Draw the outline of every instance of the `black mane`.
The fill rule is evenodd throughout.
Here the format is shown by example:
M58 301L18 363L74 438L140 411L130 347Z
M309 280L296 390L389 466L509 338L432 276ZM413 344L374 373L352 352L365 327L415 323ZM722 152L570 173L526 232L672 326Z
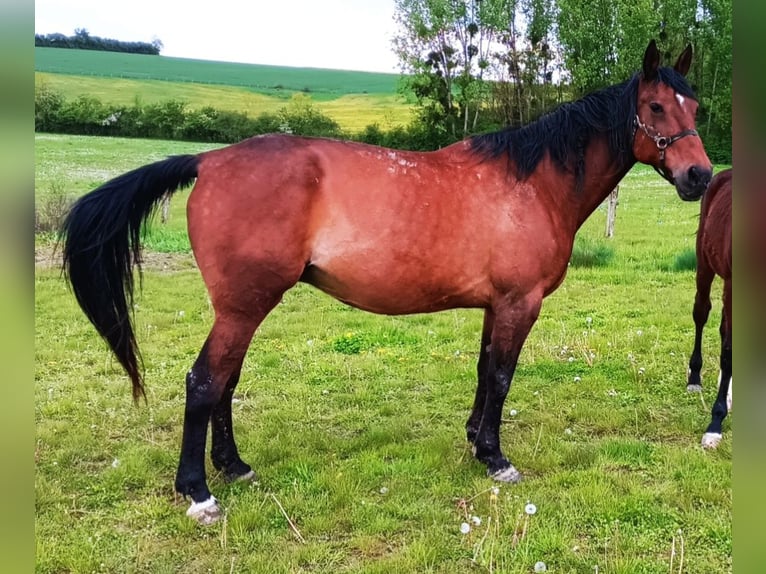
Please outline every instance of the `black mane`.
M592 137L597 134L606 134L610 151L620 163L635 162L632 152L632 140L634 133L634 119L637 108L637 88L640 75L636 74L629 80L591 93L576 101L563 104L532 122L519 128L506 128L496 132L474 136L469 139L471 149L484 159L491 159L506 155L515 168L516 177L524 179L531 175L547 151L558 168L566 171L574 171L576 178L576 188L581 190L585 168L585 152ZM696 99L694 93L684 77L671 67L657 68L657 82L665 83L682 96Z

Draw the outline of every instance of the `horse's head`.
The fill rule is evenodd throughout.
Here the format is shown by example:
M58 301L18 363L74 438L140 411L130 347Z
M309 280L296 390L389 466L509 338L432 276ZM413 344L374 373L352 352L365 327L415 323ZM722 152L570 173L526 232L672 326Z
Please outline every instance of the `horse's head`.
M698 102L684 78L691 64L692 50L690 45L682 52L673 68L659 66L661 56L653 39L645 51L642 71L638 83L637 108L634 123L633 154L638 161L652 166L666 179L675 186L681 199L690 201L699 199L707 187L712 177L712 166L695 127L695 118Z

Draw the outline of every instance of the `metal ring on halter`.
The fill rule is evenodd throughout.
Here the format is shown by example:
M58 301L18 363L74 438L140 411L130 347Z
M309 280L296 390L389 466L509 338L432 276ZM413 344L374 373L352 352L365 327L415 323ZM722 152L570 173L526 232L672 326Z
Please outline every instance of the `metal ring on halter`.
M665 159L665 150L674 142L686 136L693 135L698 137L698 133L696 129L685 129L678 133L672 136L663 136L656 132L654 134L650 133L648 126L642 122L636 113L634 121L633 137L635 138L636 129L640 127L647 137L653 140L659 152L660 167L653 166L656 171L671 184L675 185L675 181L671 174L667 170L664 163Z

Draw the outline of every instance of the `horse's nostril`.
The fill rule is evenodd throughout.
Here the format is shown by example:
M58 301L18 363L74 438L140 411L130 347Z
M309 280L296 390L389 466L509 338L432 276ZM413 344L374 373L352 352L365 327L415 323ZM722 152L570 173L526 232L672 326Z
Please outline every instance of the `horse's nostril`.
M704 187L706 188L712 177L712 170L711 170L697 166L691 166L688 171L688 179L689 183L695 186Z

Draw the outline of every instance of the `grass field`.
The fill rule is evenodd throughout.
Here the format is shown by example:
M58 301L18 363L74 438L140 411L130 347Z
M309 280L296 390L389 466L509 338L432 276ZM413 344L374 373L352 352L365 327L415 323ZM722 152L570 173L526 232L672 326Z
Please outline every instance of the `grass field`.
M396 92L398 75L370 72L248 64L99 51L35 47L35 71L70 75L155 80L236 86L271 92L308 90L315 93L339 95L356 93L391 94Z
M242 64L106 52L35 47L35 85L44 84L71 100L86 94L107 104L131 106L137 101L150 104L171 100L184 101L192 110L211 105L220 110L244 112L253 117L263 113L275 113L297 92L310 96L318 109L336 121L345 130L355 133L376 122L384 130L406 125L411 121L413 106L397 93L398 75L366 72Z
M698 441L708 421L717 366L719 308L715 303L704 341L706 387L703 396L685 393L685 371L692 340L693 271L673 271L674 261L693 246L699 205L684 203L650 168L636 167L622 184L614 239L602 239L605 211L601 207L581 229L578 241L605 247L613 254L607 266L572 267L563 285L548 299L524 349L505 411L502 438L507 454L526 477L522 484L501 486L496 494L463 438L472 398L482 314L474 309L392 318L355 311L304 285L291 290L255 336L236 396L235 423L241 453L260 475L257 484L227 484L211 470L210 485L227 510L224 521L205 529L184 517L186 505L172 494L184 403L184 377L207 334L212 317L203 286L184 245L184 193L174 198L169 225L152 230L154 248L174 252L172 265L147 269L135 319L147 370L148 406L133 407L127 380L83 316L57 270L39 266L35 274L36 336L36 572L380 572L479 572L530 573L539 560L553 573L658 573L718 574L731 571L731 417L726 420L724 440L716 452L703 452ZM198 144L37 135L35 184L38 203L55 189L79 195L109 177L166 155L206 149ZM295 523L303 542L290 529L276 501ZM528 501L538 508L533 516L523 512ZM459 532L463 521L473 525L469 534Z

